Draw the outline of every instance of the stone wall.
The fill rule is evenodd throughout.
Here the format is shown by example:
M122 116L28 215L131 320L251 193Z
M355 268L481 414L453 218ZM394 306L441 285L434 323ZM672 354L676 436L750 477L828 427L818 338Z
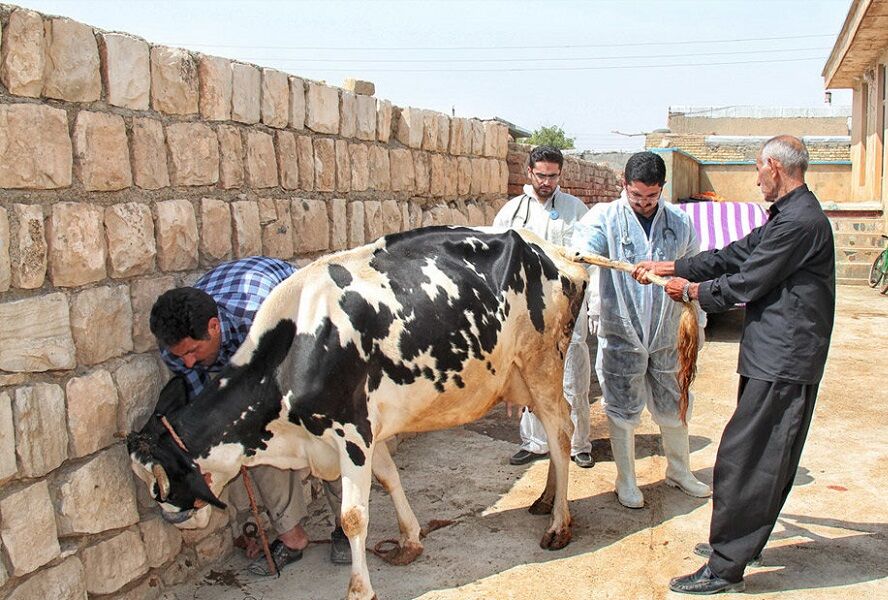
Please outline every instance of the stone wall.
M358 246L384 234L430 224L487 224L505 199L509 177L506 126L394 105L390 102L253 65L152 44L141 39L10 6L0 7L0 398L0 597L9 598L153 598L231 550L229 515L217 510L209 529L183 533L163 522L141 484L135 485L124 446L116 434L141 426L151 411L166 375L147 324L148 311L161 291L190 282L220 261L261 253L302 263L321 254Z
M587 205L610 201L619 197L621 191L620 174L609 166L566 155L559 184L562 190L579 198ZM527 175L527 157L533 146L509 142L507 159L508 165L508 196L513 197L521 194L523 186L529 182Z

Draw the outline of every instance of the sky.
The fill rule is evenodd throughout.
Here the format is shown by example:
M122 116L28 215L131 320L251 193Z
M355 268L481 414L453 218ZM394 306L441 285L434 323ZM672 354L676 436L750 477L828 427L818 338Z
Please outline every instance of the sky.
M500 117L529 130L552 125L561 126L581 150L640 150L644 136L626 136L665 127L669 106L739 106L821 107L824 103L823 68L850 5L850 0L784 0L510 1L488 0L415 1L155 0L23 0L16 3L47 14L66 16L104 30L132 33L149 41L244 61L339 86L347 77L374 81L377 97L390 99L396 105L432 109L459 116ZM833 105L850 105L850 90L833 91Z

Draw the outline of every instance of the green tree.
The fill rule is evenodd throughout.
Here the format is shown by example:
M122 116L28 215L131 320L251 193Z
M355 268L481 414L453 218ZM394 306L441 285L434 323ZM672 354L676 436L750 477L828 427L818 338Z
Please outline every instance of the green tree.
M531 137L521 140L522 142L536 146L544 144L553 146L560 149L573 149L575 138L567 137L563 129L556 125L552 126L543 126L534 131Z

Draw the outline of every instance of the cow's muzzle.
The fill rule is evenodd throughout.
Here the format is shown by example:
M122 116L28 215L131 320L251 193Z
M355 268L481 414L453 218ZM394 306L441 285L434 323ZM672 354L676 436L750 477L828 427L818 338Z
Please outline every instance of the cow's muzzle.
M194 509L189 509L178 512L173 512L161 511L162 517L169 523L174 525L182 523L186 521L192 517L194 513Z

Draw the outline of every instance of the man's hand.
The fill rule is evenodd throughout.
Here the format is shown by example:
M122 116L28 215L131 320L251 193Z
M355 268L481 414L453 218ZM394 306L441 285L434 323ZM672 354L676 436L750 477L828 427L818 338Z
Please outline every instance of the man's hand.
M643 261L636 264L635 269L632 273L632 277L641 284L649 284L650 282L645 275L650 272L656 275L667 276L674 274L674 262L668 261L663 261L659 262L653 261Z
M668 281L665 287L665 291L669 297L678 302L684 301L683 294L687 285L689 291L692 284L686 279L678 277L674 277Z

